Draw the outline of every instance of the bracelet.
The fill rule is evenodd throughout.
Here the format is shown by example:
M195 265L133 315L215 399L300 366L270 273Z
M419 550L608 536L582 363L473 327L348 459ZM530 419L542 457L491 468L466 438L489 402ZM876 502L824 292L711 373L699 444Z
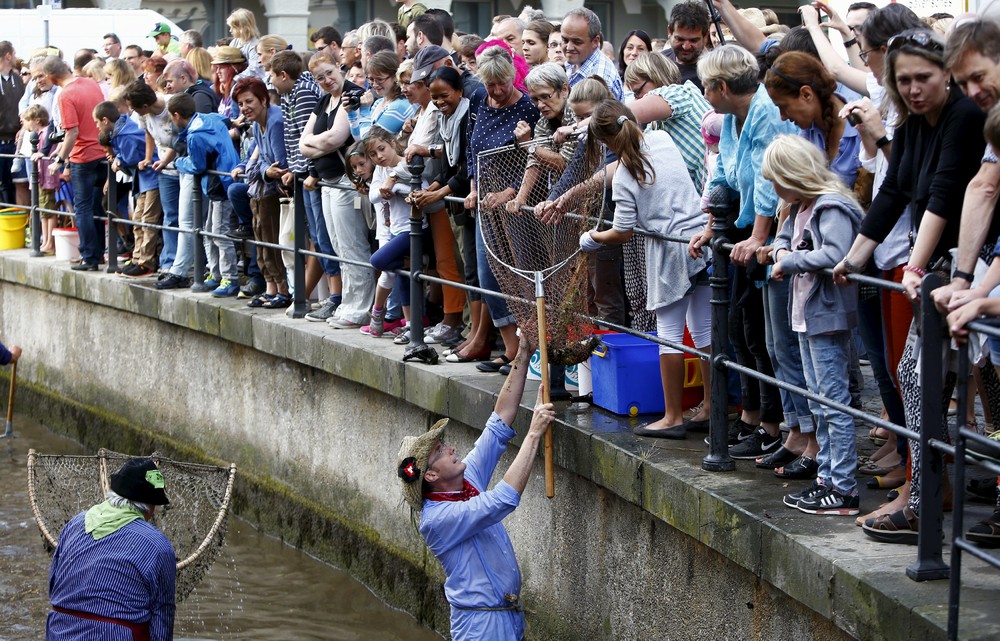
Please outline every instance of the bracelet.
M909 272L914 273L921 277L926 276L926 270L922 268L908 264L903 267L903 272Z
M845 49L858 44L857 38L853 37L852 38L843 42Z
M887 136L889 135L885 135L875 142L876 148L881 149L890 144L891 144L892 140Z
M864 265L860 266L856 265L849 261L847 257L846 257L841 261L847 272L856 274L864 271Z
M973 274L956 269L953 273L953 279L960 278L966 281L971 284L974 279L974 274Z

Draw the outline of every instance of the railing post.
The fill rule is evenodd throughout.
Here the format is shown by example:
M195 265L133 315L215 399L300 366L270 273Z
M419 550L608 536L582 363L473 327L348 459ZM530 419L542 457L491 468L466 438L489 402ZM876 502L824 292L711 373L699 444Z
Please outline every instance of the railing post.
M293 188L294 246L293 291L293 305L292 318L303 318L308 311L307 296L305 281L306 263L306 257L302 252L306 247L307 229L303 182L296 177Z
M39 209L39 184L40 178L38 168L38 162L29 157L29 178L31 206L30 213L31 239L31 257L43 256L40 250L41 238L41 215ZM32 158L37 153L39 142L39 132L30 132L29 137Z
M710 430L710 452L702 461L703 470L719 472L732 471L736 468L734 460L730 457L728 443L728 371L725 365L727 355L730 293L728 273L729 263L728 251L723 249L722 245L728 243L727 234L728 227L727 220L728 208L717 207L713 209L712 272L710 280L712 291L712 339L711 346L712 364Z
M958 639L958 630L961 587L961 566L962 548L954 542L965 536L964 520L965 466L966 439L962 431L966 429L966 412L957 412L956 417L955 460L954 465L951 562L950 570L947 639ZM969 377L962 373L969 371L968 347L961 344L958 351L957 403L959 408L967 407L969 389L968 384Z
M192 221L191 238L193 255L193 285L203 285L207 260L203 240L201 234L205 225L203 208L204 196L202 191L200 175L194 175L192 179Z
M423 225L424 215L422 209L414 204L410 205L410 317L409 322L410 342L404 353L403 361L416 360L429 364L437 364L438 355L435 349L424 343L424 290L421 278L423 262ZM422 188L422 176L424 169L424 157L415 154L408 168L411 173L410 184L412 193Z
M934 290L946 284L945 278L931 272L922 279L920 294L920 333L922 340L919 368L921 389L920 470L920 490L921 505L919 516L918 550L917 561L906 569L907 576L916 581L935 580L949 577L949 569L942 559L943 502L944 457L942 453L928 444L931 439L943 440L944 428L942 421L942 392L944 380L943 341L948 340L944 337L942 317L935 307L931 294Z
M107 273L114 273L119 272L117 247L118 239L117 227L115 223L118 197L118 192L115 172L112 168L112 163L108 162L107 178L108 190L107 194L108 206L106 211L107 221Z

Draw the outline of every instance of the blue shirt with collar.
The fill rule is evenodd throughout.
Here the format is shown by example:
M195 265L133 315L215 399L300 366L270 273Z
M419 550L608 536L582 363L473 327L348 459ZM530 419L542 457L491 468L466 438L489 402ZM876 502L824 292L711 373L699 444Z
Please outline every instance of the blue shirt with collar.
M592 53L575 71L573 63L566 63L566 70L571 87L586 78L597 75L603 79L615 99L622 100L624 92L622 83L615 64L601 52L600 48L596 48Z

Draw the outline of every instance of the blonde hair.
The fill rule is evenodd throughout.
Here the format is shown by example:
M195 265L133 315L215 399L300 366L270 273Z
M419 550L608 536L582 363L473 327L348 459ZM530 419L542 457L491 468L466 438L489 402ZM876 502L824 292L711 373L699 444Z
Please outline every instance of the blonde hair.
M657 176L649 158L642 148L644 137L634 115L627 107L617 100L608 99L603 101L595 107L589 123L586 150L588 160L596 164L603 153L601 143L606 144L609 149L617 155L621 164L639 184L652 184Z
M727 44L706 52L699 60L697 65L698 75L705 87L714 87L722 82L726 82L730 92L739 95L746 95L756 92L759 85L759 66L755 56L741 46Z
M588 103L596 105L603 101L612 98L606 83L599 77L593 76L582 80L572 87L569 97L570 104Z
M287 40L279 35L273 34L268 34L259 38L257 45L261 51L272 51L276 53L288 49L288 44Z
M624 79L626 83L630 85L635 83L647 81L652 82L657 88L675 84L680 84L681 79L679 69L676 64L658 52L647 52L639 55L625 70Z
M478 75L483 84L498 83L512 83L516 73L511 54L505 49L499 46L490 46L481 52L477 58Z
M260 37L254 14L246 8L238 8L233 11L227 19L226 23L233 33L235 37L245 44Z
M104 69L109 79L109 83L112 88L129 85L138 78L132 66L122 59L116 58L111 58L105 64Z
M194 69L196 76L200 79L208 81L212 81L214 77L211 64L212 56L207 49L199 47L190 49L185 58L191 65Z
M761 170L762 176L783 188L797 193L809 200L814 200L820 196L830 194L839 194L857 203L855 195L833 171L829 169L826 157L816 145L799 136L793 135L780 135L765 150Z
M107 74L105 70L105 62L99 58L95 58L85 65L82 70L86 76L98 82L102 82L107 78Z
M369 37L377 35L386 37L395 42L395 33L390 24L383 20L376 18L369 22L364 24L357 29L357 36L359 40L359 44L363 44Z
M414 63L412 59L406 59L400 63L399 67L396 73L396 79L400 86L402 85L402 76L405 74L411 76L411 79L414 69Z

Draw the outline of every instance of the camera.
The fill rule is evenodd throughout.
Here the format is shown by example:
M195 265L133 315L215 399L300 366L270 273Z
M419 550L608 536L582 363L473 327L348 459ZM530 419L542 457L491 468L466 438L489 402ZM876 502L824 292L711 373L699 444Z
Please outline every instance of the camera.
M852 125L857 126L861 124L862 120L860 113L856 110L852 110L847 116L847 119Z
M54 144L62 143L66 136L66 131L60 129L49 135L48 140L49 144L56 143Z
M345 107L352 110L356 109L360 107L361 98L365 91L363 88L347 89L343 94Z

